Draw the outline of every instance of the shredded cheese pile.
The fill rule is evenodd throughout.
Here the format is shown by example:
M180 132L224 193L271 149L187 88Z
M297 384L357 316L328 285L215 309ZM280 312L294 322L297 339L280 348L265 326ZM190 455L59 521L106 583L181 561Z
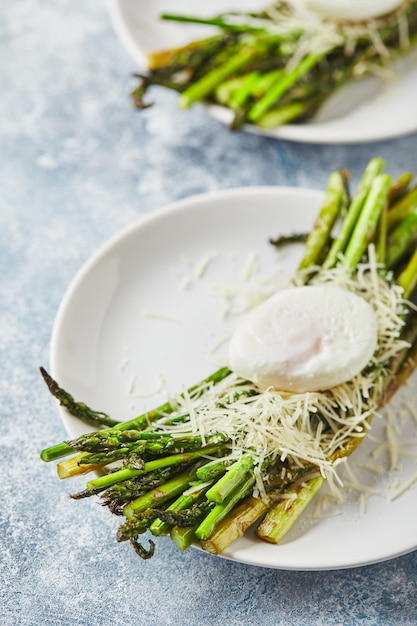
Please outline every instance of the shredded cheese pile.
M404 322L405 305L400 288L389 281L376 262L374 251L371 246L368 263L361 264L353 275L343 267L322 271L310 279L310 284L326 284L340 286L362 297L369 302L375 311L378 327L378 346L370 362L364 371L349 381L322 392L296 393L280 392L272 388L262 392L253 384L232 374L216 385L208 385L201 394L201 389L193 396L183 393L170 401L175 404L179 414L189 413L189 423L164 427L172 433L188 431L201 436L203 441L215 433L223 433L230 442L230 456L236 459L249 452L255 460L256 494L264 495L268 469L274 461L280 460L284 474L287 468L302 468L308 465L316 466L325 478L336 472L331 456L350 441L352 437L364 437L369 431L371 418L377 411L387 365L390 359L408 345L399 338ZM305 281L305 274L294 281L293 288Z
M238 16L233 14L227 15L227 21L231 23L244 23L256 28L262 28L269 33L285 36L287 43L287 52L290 57L287 67L287 71L294 69L306 55L313 53L317 54L324 53L339 47L343 47L347 57L353 55L359 42L368 40L379 59L384 62L391 59L392 53L381 39L379 32L386 22L386 15L376 18L359 22L345 22L324 18L318 14L305 8L295 0L289 0L285 2L275 3L264 10L265 17L256 17ZM410 43L407 15L407 6L411 3L405 2L394 12L398 25L398 33L399 49L404 50L409 49ZM374 63L363 63L358 65L357 72L361 74L372 71L381 74L381 68Z

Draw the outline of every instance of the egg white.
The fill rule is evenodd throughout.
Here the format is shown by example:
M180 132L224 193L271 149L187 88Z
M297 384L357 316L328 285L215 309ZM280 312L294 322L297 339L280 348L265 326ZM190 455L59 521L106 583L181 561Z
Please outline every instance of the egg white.
M398 8L405 0L301 0L306 9L316 12L324 17L338 20L359 21L370 20L381 16L391 12Z
M262 390L270 387L280 390L300 393L328 389L351 379L369 363L376 349L378 327L376 315L371 305L359 296L343 288L331 285L305 286L282 290L248 314L235 331L229 345L229 366L238 375L253 382Z

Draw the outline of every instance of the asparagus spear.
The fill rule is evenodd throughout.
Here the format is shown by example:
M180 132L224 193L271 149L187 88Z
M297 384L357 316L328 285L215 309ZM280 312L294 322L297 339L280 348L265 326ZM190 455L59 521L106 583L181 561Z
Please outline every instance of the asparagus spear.
M413 291L417 284L417 248L413 254L407 265L404 269L399 276L397 283L404 289L404 297L409 297Z
M269 242L278 249L282 248L290 244L297 243L305 243L308 237L308 233L294 233L287 235L280 235L279 237L270 239Z
M314 225L307 239L305 246L305 252L298 268L300 270L306 269L319 264L331 236L332 230L336 221L339 216L346 208L349 200L347 190L348 175L346 171L343 170L332 173L329 178L324 202Z
M193 466L192 468L161 485L155 489L135 499L127 504L124 508L124 515L128 518L132 517L136 514L144 511L150 508L154 508L158 505L170 500L181 493L190 486L191 482L196 479L196 466Z
M409 213L392 231L388 243L388 248L386 262L387 270L396 267L404 257L406 257L416 244L417 242L417 212L413 213Z
M61 405L67 409L69 413L88 424L96 426L108 426L113 427L120 423L116 420L115 420L103 412L93 410L84 403L75 401L72 395L59 386L57 382L53 379L43 367L40 367L40 371L45 382L51 394L58 400Z
M160 536L168 534L173 525L172 521L173 519L176 526L178 521L178 516L173 516L172 513L177 513L185 509L189 509L196 504L199 505L203 502L208 502L204 497L213 481L197 481L188 489L182 492L180 496L171 504L167 508L161 516L154 521L150 527L150 532L156 536ZM194 517L187 519L187 527L192 526L196 524ZM201 507L199 508L197 517L200 518L202 513Z
M196 540L195 532L200 523L204 516L204 512L193 525L192 527L187 527L175 525L171 528L170 533L170 537L182 552L183 551L190 547Z
M233 511L222 520L208 538L201 541L203 549L213 554L220 554L231 544L239 538L243 536L248 529L262 516L267 512L272 503L270 497L262 498L255 498L250 495L241 501L233 510Z
M225 498L221 504L216 504L210 512L204 519L197 528L195 532L197 538L201 540L205 540L209 538L217 526L221 522L237 503L250 493L253 487L255 480L253 474L249 474L244 481L237 485L233 491Z
M167 21L173 21L183 23L190 23L206 25L211 25L219 27L225 30L231 30L229 31L248 33L246 32L267 33L266 29L259 26L243 25L240 24L227 19L227 15L223 15L211 18L202 18L194 16L188 16L184 15L164 13L160 15L160 19Z
M220 454L225 450L223 444L214 444L203 447L195 451L186 453L168 455L158 459L144 463L143 467L139 469L129 468L118 469L110 473L88 481L87 488L92 490L97 489L106 488L117 483L139 476L148 472L167 467L190 462L213 455Z
M351 236L359 215L363 207L365 201L368 195L373 181L376 175L380 174L384 166L384 161L378 157L370 160L359 183L355 196L349 206L349 209L344 219L340 229L332 244L323 264L323 268L330 268L335 266L338 260L340 254L344 253L348 242Z
M387 205L388 201L388 196L391 183L391 177L386 174L379 174L374 179L363 207L346 249L342 263L345 267L355 268L369 244L373 240L380 215L383 210Z
M328 48L320 52L308 54L292 71L285 72L284 76L280 77L267 93L253 106L248 113L248 119L252 122L256 122L263 118L267 112L271 109L276 102L280 100L285 93L297 82L315 66L329 53L332 48Z
M402 196L402 197L390 207L388 218L388 229L390 230L409 214L417 209L417 186Z
M390 190L389 197L390 205L400 200L406 193L410 184L414 177L412 173L408 172L403 172L398 178L392 185Z
M300 485L296 485L287 491L285 495L289 497L282 500L270 510L256 531L257 536L271 543L278 543L286 534L325 482L324 477L320 475Z
M269 37L266 41L258 40L255 46L249 41L243 45L232 49L230 56L222 65L216 65L213 70L191 85L187 89L183 91L180 97L179 103L182 108L187 108L197 101L204 99L214 91L217 85L243 68L248 66L256 58L264 54L264 50L272 45ZM272 40L272 43L276 42L275 36Z
M111 512L117 515L123 515L123 508L125 504L141 496L160 485L165 483L171 478L182 472L188 467L187 464L181 464L174 467L171 466L152 471L142 475L114 485L104 490L100 495L103 505L107 506ZM86 495L94 495L98 490L87 490Z
M207 491L206 496L208 499L218 504L223 503L226 499L242 481L246 479L250 474L254 464L253 458L249 453L241 457L237 462L230 466L225 474Z

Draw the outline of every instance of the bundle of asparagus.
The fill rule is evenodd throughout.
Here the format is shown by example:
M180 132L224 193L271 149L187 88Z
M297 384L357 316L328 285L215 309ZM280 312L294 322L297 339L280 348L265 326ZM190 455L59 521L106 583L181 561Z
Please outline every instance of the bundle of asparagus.
M138 537L149 530L155 537L169 534L182 551L198 540L206 551L219 554L258 520L257 536L274 544L279 542L329 477L337 472L337 464L353 452L369 431L372 417L407 379L417 365L417 311L409 302L417 281L417 187L411 187L412 175L406 172L395 181L383 171L384 161L375 157L368 164L355 192L351 197L348 171L340 170L330 175L322 208L306 241L303 257L294 275L292 286L339 284L369 300L380 319L378 346L373 357L361 374L342 384L318 393L290 393L272 389L263 390L224 367L201 382L155 409L126 422L120 422L77 401L41 368L42 373L50 391L69 412L95 427L95 431L41 451L42 461L51 461L73 455L57 464L59 477L64 478L95 471L96 475L87 482L86 489L70 496L75 499L97 495L113 514L126 517L117 534L117 541L129 540L142 559L153 555L154 542L145 550ZM261 422L257 415L267 412L267 422Z
M220 33L199 41L194 41L182 47L153 53L148 56L148 72L136 76L141 80L132 95L136 106L141 109L150 105L144 99L150 85L164 86L180 93L180 107L187 108L199 101L227 107L233 114L230 128L239 129L245 124L251 124L268 130L289 122L298 123L312 119L329 97L349 81L374 73L383 74L385 69L415 44L417 31L417 0L407 0L396 11L368 22L358 23L342 23L310 15L304 16L289 2L281 2L257 14L222 14L209 19L191 16L164 14L160 19L186 23L210 24L220 29Z

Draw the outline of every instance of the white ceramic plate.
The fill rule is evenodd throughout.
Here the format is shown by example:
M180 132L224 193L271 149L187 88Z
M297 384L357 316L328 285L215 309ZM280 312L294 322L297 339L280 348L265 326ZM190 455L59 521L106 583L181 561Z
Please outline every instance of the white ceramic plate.
M268 289L271 281L276 285L285 283L294 270L303 248L294 246L278 252L268 243L270 237L309 229L323 197L321 193L293 188L251 187L201 195L181 201L140 220L110 240L85 264L68 289L55 321L51 349L51 370L54 377L78 399L119 419L129 419L164 400L169 392L181 390L200 380L224 363L227 343L220 342L234 326L239 316L224 315L225 307L240 310L249 295L256 293L258 288ZM367 460L386 467L388 460L384 451L373 459L372 452L384 438L384 422L376 419L371 435L355 453L352 466L364 486L379 492L368 500L366 513L361 512L354 492L343 505L330 508L322 519L315 519L310 508L279 547L263 543L250 533L226 550L223 556L237 561L274 568L297 569L330 569L357 566L390 558L416 549L417 492L413 487L394 501L387 499L392 474L377 475L359 466ZM403 457L395 476L401 481L417 471L416 458ZM85 432L86 426L62 412L66 427L71 437ZM399 418L402 429L401 438L415 438L416 421ZM158 389L161 376L165 390ZM408 450L417 449L415 442Z
M245 127L248 131L293 141L323 143L356 143L377 141L396 137L417 131L417 116L414 108L417 97L417 64L414 53L409 60L398 65L398 78L384 85L378 79L366 79L351 85L339 92L320 114L316 121L304 124L289 124L271 131L265 131L249 125ZM167 0L109 0L110 13L117 33L127 50L140 67L146 67L146 53L179 45L214 32L210 27L164 22L158 18L162 12L210 16L226 10L249 10L262 8L266 4L261 0L214 0L209 3L190 0L178 0L174 3ZM224 123L230 122L231 116L227 109L212 105L209 109L211 114Z

